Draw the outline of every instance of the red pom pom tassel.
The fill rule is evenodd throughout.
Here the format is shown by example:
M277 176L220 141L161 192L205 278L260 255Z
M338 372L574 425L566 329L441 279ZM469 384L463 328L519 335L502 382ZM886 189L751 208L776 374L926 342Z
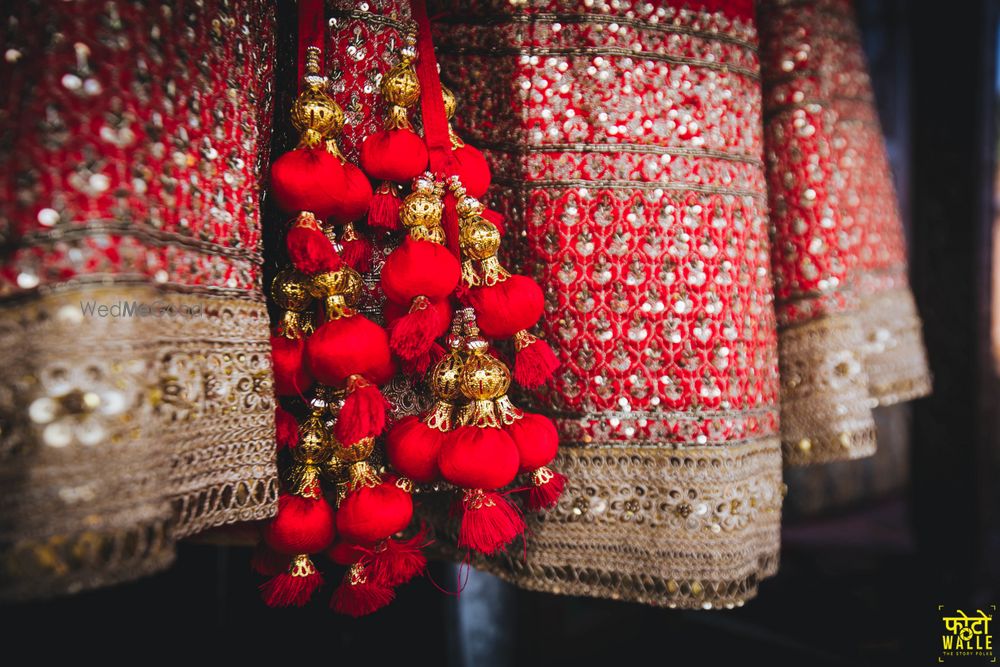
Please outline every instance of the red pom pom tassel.
M461 519L457 544L459 548L467 548L483 554L491 555L502 549L525 531L525 524L518 509L504 496L494 491L485 491L481 489L465 490L461 503Z
M341 584L334 592L329 606L336 612L354 617L361 617L372 613L389 604L394 599L394 591L390 588L376 582L370 572L370 568L363 559L350 567Z
M394 231L400 228L400 220L399 216L402 203L397 187L389 182L384 182L375 191L368 213L368 222L370 226Z
M290 259L298 270L308 275L338 270L342 264L341 260L329 239L320 227L314 216L310 213L305 212L300 214L286 235L286 245Z
M292 448L296 446L298 438L298 425L293 415L279 405L276 408L275 418L276 422L276 438L277 448L279 451L285 448Z
M523 330L515 333L515 348L516 352L513 373L513 378L520 386L531 389L544 385L553 375L555 371L559 366L559 362L551 348L546 342Z
M407 582L426 569L427 560L422 550L428 543L425 531L421 530L417 535L410 539L406 540L387 539L377 548L373 562L372 574L375 580L393 587Z
M446 353L442 346L434 341L426 353L412 360L403 360L402 365L404 372L411 377L422 377L432 365L437 363Z
M413 300L408 313L394 320L389 326L390 346L401 359L409 361L417 359L428 353L436 338L443 334L449 323L451 313L445 302L443 310L439 304L433 304L427 297L417 296Z
M323 578L307 555L301 553L293 559L287 571L275 576L260 587L265 604L270 607L303 606L308 602L314 591L323 584Z
M373 247L370 241L356 231L352 223L347 223L344 228L341 238L341 257L344 263L359 272L364 273L370 271Z
M538 511L550 509L556 505L565 488L567 480L565 476L546 467L541 467L532 472L532 485L528 492L528 508L532 511Z
M377 387L358 374L348 378L347 396L341 409L335 427L335 436L345 448L365 438L379 436L385 428L386 412L390 406Z

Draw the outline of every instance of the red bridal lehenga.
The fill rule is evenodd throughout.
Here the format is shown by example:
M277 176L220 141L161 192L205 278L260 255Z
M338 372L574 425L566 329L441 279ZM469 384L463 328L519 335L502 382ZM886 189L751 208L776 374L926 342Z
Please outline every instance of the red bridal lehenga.
M457 134L486 153L494 178L484 202L506 216L505 263L538 281L546 298L540 333L561 362L548 387L515 397L519 405L554 418L562 445L554 467L569 479L553 511L527 516L526 547L473 562L525 588L692 608L740 606L778 566L783 463L814 463L866 456L875 448L871 408L927 393L929 382L916 313L906 280L905 246L858 37L847 0L661 2L434 2L430 8L442 80L455 92ZM266 3L222 2L198 9L174 4L134 16L116 4L96 3L77 20L25 10L7 50L4 145L3 365L0 533L5 595L77 589L147 573L169 562L172 539L224 522L262 518L275 510L275 467L267 321L260 285L259 207L272 95L277 93L279 129L295 91L291 77L271 87L272 23ZM363 138L381 129L387 110L378 88L416 24L405 0L337 1L326 2L323 74L346 119L339 150L355 164ZM117 320L81 317L78 302L112 297L202 305L208 317ZM427 389L398 380L383 388L398 418L427 405ZM385 253L377 249L366 281L375 286ZM425 501L424 515L440 527L445 511ZM377 289L359 310L378 318ZM454 534L445 527L435 536L447 552Z
M0 421L0 597L13 598L70 592L129 579L165 568L174 558L174 541L216 525L267 518L275 512L274 409L267 313L261 288L260 195L268 158L273 93L274 17L270 2L250 0L137 4L88 0L70 3L22 2L4 9L4 61L0 66L0 189L0 233L4 242L0 278Z

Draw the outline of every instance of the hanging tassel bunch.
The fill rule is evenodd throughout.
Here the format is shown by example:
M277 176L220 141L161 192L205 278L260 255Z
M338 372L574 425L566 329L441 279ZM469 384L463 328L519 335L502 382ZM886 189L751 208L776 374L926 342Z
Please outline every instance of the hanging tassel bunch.
M254 569L271 578L260 588L269 606L303 606L324 582L315 558L322 553L347 570L330 603L335 611L356 616L370 613L392 600L394 588L424 570L424 533L406 540L396 537L408 529L413 515L412 483L377 466L372 460L376 439L386 429L389 404L378 388L396 373L386 330L356 311L364 287L361 275L372 250L353 223L366 213L372 195L367 176L344 159L335 140L343 125L343 112L325 92L326 80L319 75L319 49L309 47L303 88L292 109L293 122L301 134L298 147L277 160L272 168L272 190L281 208L296 215L285 234L285 249L291 265L278 273L271 286L271 298L283 311L272 337L276 392L290 408L278 407L276 440L285 466L277 516L265 527L253 561ZM299 424L294 414L301 411L301 401L306 402L308 413ZM339 243L334 229L340 227Z

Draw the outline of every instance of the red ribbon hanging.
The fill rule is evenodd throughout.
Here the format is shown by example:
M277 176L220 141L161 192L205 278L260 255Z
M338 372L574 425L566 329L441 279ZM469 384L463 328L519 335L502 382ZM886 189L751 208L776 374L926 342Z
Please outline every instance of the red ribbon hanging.
M441 83L438 73L437 64L431 32L431 24L427 13L426 0L411 0L411 11L418 28L416 72L421 85L421 110L425 141L428 147L431 170L440 177L446 178L457 173L453 155ZM446 235L448 247L455 256L459 256L458 223L454 197L450 193L445 196L445 209L442 223Z
M302 79L305 73L306 51L309 46L316 46L322 53L324 33L324 0L299 0L298 7L298 86L301 93Z

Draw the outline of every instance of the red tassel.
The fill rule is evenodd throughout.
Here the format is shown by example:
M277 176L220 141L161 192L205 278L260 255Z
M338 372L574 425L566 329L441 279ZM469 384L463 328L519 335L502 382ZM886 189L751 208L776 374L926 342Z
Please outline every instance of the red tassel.
M567 477L546 467L541 467L532 472L532 485L528 492L528 508L532 511L539 511L552 508L556 505L565 488Z
M322 586L323 578L307 555L298 555L292 561L287 571L275 576L260 587L265 604L270 607L302 606L307 603L316 589Z
M425 531L421 530L417 535L410 539L406 540L387 539L376 551L372 567L372 575L375 580L391 587L397 586L407 582L425 569L427 560L422 550L428 543Z
M364 237L358 236L351 240L343 240L341 243L342 250L341 255L343 262L359 272L365 273L371 270L372 244Z
M293 415L278 405L276 409L275 417L276 421L276 438L277 448L279 451L285 448L292 448L296 446L298 437L298 425Z
M399 215L402 202L396 187L392 183L384 182L376 190L369 209L368 222L369 226L395 231L401 227Z
M327 550L326 554L328 558L338 565L347 566L351 565L359 561L367 552L366 548L360 545L340 540Z
M388 328L390 336L390 347L402 360L414 360L426 354L437 337L441 335L448 326L450 318L450 308L444 311L425 297L419 296L414 298L408 313L394 320Z
M504 496L494 491L485 491L481 489L466 490L461 503L462 514L457 543L459 548L466 548L488 555L496 553L523 533L525 529L525 524L517 508Z
M426 353L412 360L403 360L402 365L404 371L408 376L415 377L422 377L433 364L437 363L446 353L442 346L434 342Z
M290 556L276 552L268 547L264 541L260 541L255 548L250 561L251 569L258 574L265 576L272 577L281 573L287 571L291 560Z
M335 428L335 434L339 442L346 448L364 438L379 436L385 428L386 412L390 407L376 385L372 384L359 375L354 375L348 381L348 394L340 411Z
M515 342L516 352L513 373L514 380L521 386L530 389L540 387L550 379L559 366L559 362L551 348L546 342L535 337L525 331L515 333Z
M320 227L314 216L310 213L301 213L288 232L286 238L286 246L290 259L298 270L309 275L338 270L342 264L341 260L329 239Z
M374 582L363 559L350 567L343 581L334 592L329 606L336 612L354 617L358 617L370 614L387 605L394 599L394 590Z

